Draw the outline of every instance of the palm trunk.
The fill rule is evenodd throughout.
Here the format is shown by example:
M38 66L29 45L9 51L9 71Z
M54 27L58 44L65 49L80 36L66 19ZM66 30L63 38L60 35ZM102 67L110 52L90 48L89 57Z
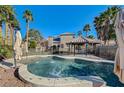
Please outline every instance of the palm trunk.
M100 41L101 45L100 43L101 47L103 45L102 42L102 37L100 37Z
M87 37L87 30L86 32L86 39Z
M106 40L106 45L109 45L109 25L110 27L109 17L106 22L106 27L105 28L106 34L105 32Z
M11 25L10 27L10 45L13 46L13 35L14 29Z
M28 51L28 41L29 37L28 39L29 27L29 21L27 21L27 26L26 27L27 31L26 35L27 47L27 53Z
M0 26L0 45L3 45L2 36L2 23Z
M5 26L5 45L8 45L8 36L9 38L8 33L8 23L6 21Z

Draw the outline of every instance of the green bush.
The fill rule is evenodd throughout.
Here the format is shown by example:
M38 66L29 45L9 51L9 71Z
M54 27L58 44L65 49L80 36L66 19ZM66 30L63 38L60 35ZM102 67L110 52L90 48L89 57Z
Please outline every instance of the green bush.
M31 40L30 43L29 49L30 48L36 48L37 44L35 40Z
M0 55L2 55L7 58L11 58L13 54L13 53L12 49L7 46L3 46L5 47L0 47Z

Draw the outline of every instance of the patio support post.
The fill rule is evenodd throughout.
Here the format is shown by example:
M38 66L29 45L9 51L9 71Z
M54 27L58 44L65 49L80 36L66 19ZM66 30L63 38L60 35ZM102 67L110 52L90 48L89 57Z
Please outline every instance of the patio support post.
M75 55L75 43L74 45L74 57Z
M78 54L79 52L79 43L78 45Z
M93 42L92 44L92 49L93 47Z
M94 49L93 43L92 41L92 52L91 50L92 54Z
M68 44L69 46L69 51L68 51L70 55L70 43Z
M71 45L71 49L70 53L72 53L72 43Z
M85 43L86 45L85 44L86 49L86 56L87 54L87 42Z
M71 44L69 42L69 55L71 51Z
M59 50L61 50L59 48L61 47L58 45L58 54L60 54Z

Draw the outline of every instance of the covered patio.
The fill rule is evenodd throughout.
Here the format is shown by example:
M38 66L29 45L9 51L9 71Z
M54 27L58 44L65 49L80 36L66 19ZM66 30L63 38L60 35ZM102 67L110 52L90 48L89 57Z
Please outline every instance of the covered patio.
M75 56L76 52L76 48L78 50L77 54L78 53L80 52L80 48L81 46L83 50L84 47L84 52L87 56L88 48L89 46L90 50L92 50L96 48L96 44L100 44L100 41L95 39L91 39L82 37L83 36L78 36L78 37L73 39L72 41L67 43L69 50L68 48L69 54L73 53Z

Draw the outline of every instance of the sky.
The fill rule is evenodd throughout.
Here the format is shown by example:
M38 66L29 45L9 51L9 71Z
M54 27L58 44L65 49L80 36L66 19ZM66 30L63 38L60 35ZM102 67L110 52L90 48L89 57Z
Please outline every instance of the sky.
M26 9L27 11L27 9L32 11L34 21L30 22L30 28L36 29L40 31L44 38L48 39L48 36L56 36L63 33L67 32L71 32L77 34L78 31L83 29L84 25L86 24L90 24L91 28L91 31L87 33L89 34L87 35L94 35L94 37L97 37L95 29L93 23L94 17L98 16L98 15L109 7L111 6L95 5L97 6L93 5L94 6L88 5L90 6L85 5L79 6L80 5L68 6L57 5L59 6L51 5L53 6L34 5L30 6L32 5L26 6L28 5L17 5L19 6L14 6L15 11L17 16L16 16L20 23L21 29L21 33L23 37L25 36L26 32L26 23L24 19L23 18L23 14ZM83 33L83 36L85 36L85 33Z

